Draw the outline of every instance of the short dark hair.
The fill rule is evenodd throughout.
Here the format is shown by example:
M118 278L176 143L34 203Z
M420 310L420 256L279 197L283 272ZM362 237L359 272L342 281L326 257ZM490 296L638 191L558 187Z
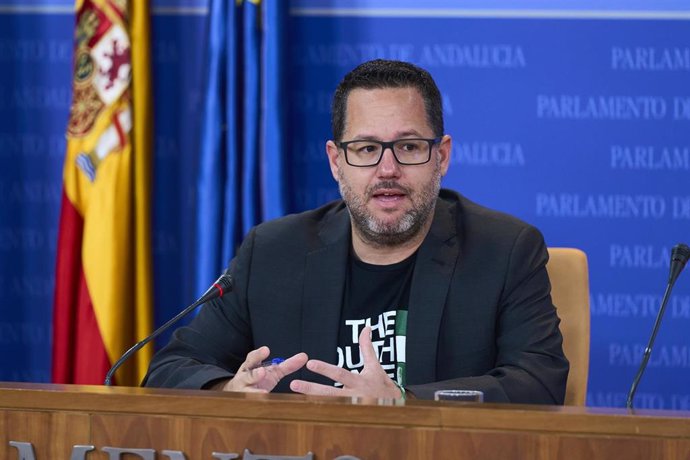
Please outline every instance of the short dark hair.
M428 123L432 129L434 136L439 137L444 134L444 125L441 94L431 75L425 70L407 62L391 60L376 59L361 64L347 74L339 84L334 93L331 110L332 114L331 121L333 138L336 142L341 141L345 127L347 99L351 91L358 88L369 89L402 88L409 87L416 88L420 93L424 101Z

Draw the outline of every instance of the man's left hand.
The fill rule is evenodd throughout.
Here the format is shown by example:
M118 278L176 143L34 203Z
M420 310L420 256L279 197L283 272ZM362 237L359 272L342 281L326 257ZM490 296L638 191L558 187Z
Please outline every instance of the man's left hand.
M397 399L402 397L401 391L382 368L376 355L371 339L371 327L365 327L360 334L359 339L360 352L363 358L364 366L361 374L353 373L340 367L318 360L309 360L306 365L307 369L342 384L342 388L299 380L292 381L290 385L291 391L311 395L344 396L349 397L353 396L360 397L385 398Z

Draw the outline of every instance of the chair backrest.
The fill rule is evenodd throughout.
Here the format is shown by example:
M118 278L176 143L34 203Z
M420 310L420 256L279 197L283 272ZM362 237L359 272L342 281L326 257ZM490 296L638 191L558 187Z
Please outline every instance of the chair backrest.
M582 250L571 248L548 248L549 260L546 267L550 278L552 288L551 295L559 317L561 319L560 328L563 338L563 347L566 357L570 363L570 370L567 382L565 401L566 405L585 406L589 364L590 334L590 300L588 267L586 254Z

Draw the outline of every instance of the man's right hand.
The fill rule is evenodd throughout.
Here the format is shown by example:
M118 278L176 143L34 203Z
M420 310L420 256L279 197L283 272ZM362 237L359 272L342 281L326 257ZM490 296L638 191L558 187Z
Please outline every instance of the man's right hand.
M282 378L298 370L304 366L308 360L308 356L304 353L299 353L287 359L281 363L267 367L261 367L262 362L270 356L270 350L267 346L263 346L248 353L246 359L232 379L226 381L222 381L213 386L212 389L226 391L268 393L275 387Z

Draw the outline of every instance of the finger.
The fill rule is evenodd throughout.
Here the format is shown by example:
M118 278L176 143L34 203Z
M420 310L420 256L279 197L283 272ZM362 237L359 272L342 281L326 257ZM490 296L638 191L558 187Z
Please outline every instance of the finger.
M365 369L366 368L377 365L380 366L380 364L372 343L371 336L371 328L367 326L361 332L359 338L359 343L360 353L363 359Z
M279 374L281 378L294 372L302 368L306 364L308 360L308 356L303 352L294 355L281 363L276 367ZM270 371L273 368L269 368Z
M239 371L249 371L256 368L260 366L263 361L270 355L270 350L268 346L263 346L259 348L254 350L253 350L248 353L244 363L240 366Z
M236 373L233 378L228 381L222 390L229 391L236 391L243 392L254 391L260 388L256 385L265 377L266 373L263 368L260 368L255 371L248 371L242 370Z
M244 391L248 391L249 387L252 387L265 378L266 374L265 369L261 367L261 363L270 355L270 350L268 346L263 346L249 352L244 362L236 375L237 383L240 384Z
M255 387L270 391L287 375L292 373L304 366L308 360L306 353L299 353L276 365L272 365L265 367L259 367L250 372L252 376L251 384Z
M290 384L290 388L293 392L309 395L338 396L348 396L350 395L348 391L341 388L338 388L328 385L319 384L302 380L293 380Z
M240 378L242 382L249 386L254 386L256 385L266 378L267 372L265 368L261 367L256 368L241 372Z
M334 381L342 384L348 388L356 386L357 379L358 375L342 368L319 360L309 360L306 365L309 370L313 372L324 376Z

